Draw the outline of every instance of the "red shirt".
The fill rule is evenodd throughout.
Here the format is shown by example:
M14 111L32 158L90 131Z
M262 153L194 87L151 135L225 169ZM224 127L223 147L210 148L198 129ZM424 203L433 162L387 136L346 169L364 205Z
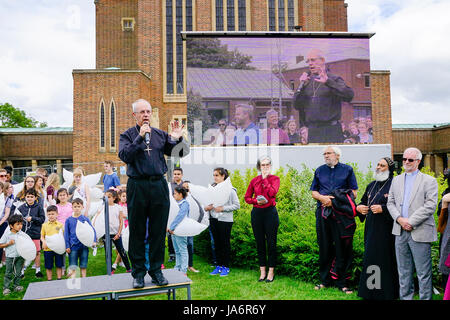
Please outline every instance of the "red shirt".
M276 195L279 189L280 183L280 177L273 175L269 175L264 180L261 175L260 175L252 179L248 187L247 191L245 195L245 199L246 203L251 204L258 208L265 208L276 205L276 200L275 202ZM263 205L258 205L256 197L262 194L269 202Z

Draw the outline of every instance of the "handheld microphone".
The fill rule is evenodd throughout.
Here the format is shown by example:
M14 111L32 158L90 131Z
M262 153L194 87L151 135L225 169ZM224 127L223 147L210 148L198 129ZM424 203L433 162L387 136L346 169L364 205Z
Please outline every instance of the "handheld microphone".
M145 142L148 146L150 143L150 133L148 132L146 132L144 137L145 141ZM143 122L146 124L148 124L148 122Z
M309 80L303 80L305 81L301 81L297 89L297 91L301 91L306 84ZM311 72L309 71L307 73L309 78L311 76Z

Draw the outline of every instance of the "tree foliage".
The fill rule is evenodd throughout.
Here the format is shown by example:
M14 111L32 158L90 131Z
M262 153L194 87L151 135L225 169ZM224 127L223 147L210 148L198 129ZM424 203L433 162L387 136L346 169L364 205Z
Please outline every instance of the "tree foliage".
M188 54L187 59L187 66L190 67L211 68L240 69L252 70L256 69L248 64L253 60L251 56L243 54L236 49L230 52L227 45L222 45L219 39L215 38L189 38L186 42L187 50Z
M17 108L8 103L3 103L5 104L0 104L0 128L26 128L47 127L47 122L40 122L27 115L24 111Z

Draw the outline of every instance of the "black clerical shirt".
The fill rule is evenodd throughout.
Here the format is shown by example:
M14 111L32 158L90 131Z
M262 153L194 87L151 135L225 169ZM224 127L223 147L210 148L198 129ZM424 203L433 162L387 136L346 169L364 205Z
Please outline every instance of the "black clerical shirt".
M167 166L164 155L182 157L189 153L189 147L182 137L175 142L166 131L151 127L150 147L151 151L146 151L147 147L144 141L144 138L139 135L140 127L137 125L128 129L120 135L119 146L119 151L118 155L121 160L127 164L127 176L131 178L146 178L152 176L164 175L167 171Z

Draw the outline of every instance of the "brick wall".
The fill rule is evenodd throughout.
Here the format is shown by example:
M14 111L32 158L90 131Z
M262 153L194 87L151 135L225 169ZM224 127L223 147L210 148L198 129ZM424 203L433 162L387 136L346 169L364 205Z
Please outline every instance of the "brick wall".
M303 23L303 31L325 31L324 10L324 0L303 0L303 15L302 19Z
M139 26L140 22L137 16L137 0L98 0L96 4L96 69L115 67L126 69L131 69L136 68L138 59L137 54L137 46L136 27L134 31L122 31L122 18L134 18L136 21L136 26Z
M392 130L393 136L393 150L394 154L402 154L404 150L410 147L415 147L419 149L423 153L428 153L432 152L433 148L433 135L432 130L426 129L396 129Z
M345 4L344 0L323 0L324 12L324 31L348 31L347 18L347 4Z
M433 148L434 152L437 152L450 153L450 125L444 127L435 129L433 131Z
M372 116L374 136L374 143L381 144L393 144L392 129L391 100L390 89L390 71L371 71L371 76L372 110Z
M71 132L57 132L53 133L46 133L36 134L24 133L2 134L0 136L0 159L4 160L12 160L33 159L37 160L46 159L70 159L72 156L73 137Z
M74 163L89 162L101 162L105 160L119 161L117 154L119 141L119 134L135 124L132 114L131 105L136 99L143 98L149 101L153 107L157 107L155 102L150 95L150 81L147 76L138 71L133 72L115 71L97 71L73 70L74 92L74 109L73 132L73 157ZM109 111L111 102L114 98L116 113L116 150L110 150L110 144ZM99 142L100 138L99 129L99 113L101 100L103 99L105 107L105 121L106 125L105 136L105 151L101 153Z

